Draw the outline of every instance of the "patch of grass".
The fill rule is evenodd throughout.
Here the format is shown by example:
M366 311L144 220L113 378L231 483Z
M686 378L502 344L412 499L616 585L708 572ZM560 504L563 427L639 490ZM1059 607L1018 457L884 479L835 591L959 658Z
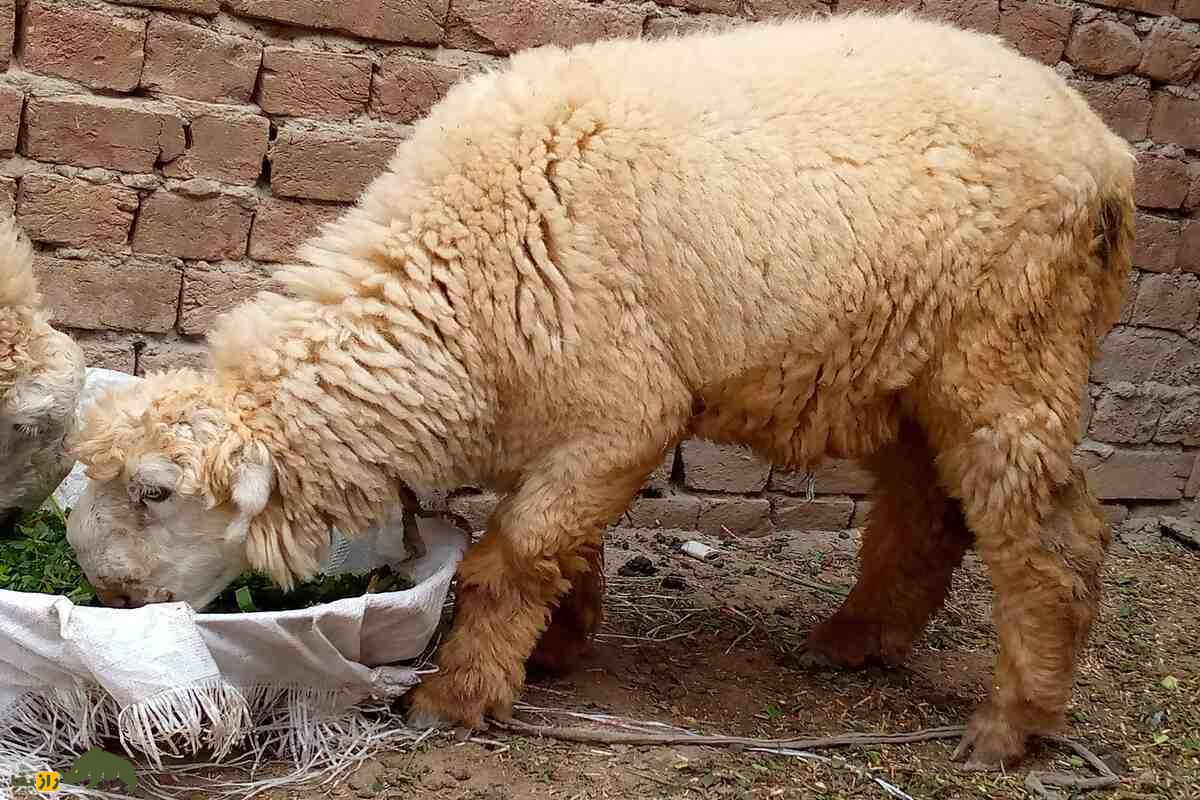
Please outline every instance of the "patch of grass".
M76 561L66 538L67 512L52 501L51 506L23 516L17 521L9 534L0 539L0 588L16 591L64 595L74 603L82 605L92 604L95 600L94 592Z

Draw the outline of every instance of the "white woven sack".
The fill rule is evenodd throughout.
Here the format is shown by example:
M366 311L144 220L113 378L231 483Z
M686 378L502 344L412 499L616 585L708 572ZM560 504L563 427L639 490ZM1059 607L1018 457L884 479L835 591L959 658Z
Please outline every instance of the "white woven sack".
M255 761L270 756L287 758L294 767L293 779L318 771L336 770L393 735L406 735L394 714L377 711L420 681L420 665L395 666L425 653L439 624L453 574L469 542L469 534L439 521L418 520L427 553L402 567L416 582L413 589L344 599L308 609L242 614L202 614L181 603L158 604L132 610L75 606L64 597L0 591L0 799L12 777L58 766L71 756L114 736L151 771L164 768L164 757L208 752L215 762L249 747ZM328 572L363 569L404 560L399 509L362 539L349 543L334 530ZM105 370L89 370L81 409L107 386L141 379ZM54 494L61 505L69 508L87 485L78 465Z

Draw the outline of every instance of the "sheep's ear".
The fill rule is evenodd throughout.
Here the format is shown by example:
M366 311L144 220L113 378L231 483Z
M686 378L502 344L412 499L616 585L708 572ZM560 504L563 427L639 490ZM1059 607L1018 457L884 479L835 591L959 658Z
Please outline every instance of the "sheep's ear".
M266 509L274 489L275 479L274 469L269 456L252 460L244 458L234 469L230 489L230 498L237 512L236 517L227 529L226 538L244 543L248 537L252 521Z

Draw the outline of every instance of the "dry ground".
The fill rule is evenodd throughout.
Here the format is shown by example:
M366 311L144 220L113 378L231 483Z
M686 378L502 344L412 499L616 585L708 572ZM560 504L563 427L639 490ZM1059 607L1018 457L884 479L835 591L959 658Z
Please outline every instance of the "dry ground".
M707 540L724 551L717 561L701 562L679 553L675 545L698 534L617 529L607 539L608 621L587 660L571 676L531 679L521 702L549 711L521 711L519 720L615 731L614 725L566 717L563 711L655 721L706 733L790 739L850 732L906 732L963 723L985 692L995 653L995 638L989 622L990 588L980 562L971 554L957 577L951 597L904 668L851 673L808 670L800 660L807 630L835 609L840 597L820 587L849 587L854 575L858 533L792 532L756 540ZM380 753L332 789L278 789L256 795L265 799L347 798L475 800L709 798L885 798L887 791L867 776L880 778L918 800L1028 797L1024 784L1029 768L1093 775L1071 752L1054 744L1039 743L1025 767L1011 775L964 773L947 760L955 742L820 751L833 761L815 763L788 756L683 745L651 747L577 744L514 735L493 729L465 742L451 732L430 737L412 750ZM1087 794L1088 798L1200 798L1200 553L1161 535L1156 524L1125 524L1114 543L1107 569L1105 598L1095 637L1083 660L1067 733L1084 743L1122 777L1119 788ZM653 575L621 575L622 568L639 556L653 566ZM245 778L225 770L205 771L214 777Z
M990 591L984 571L972 555L957 578L952 596L904 669L846 673L806 670L797 661L808 628L835 609L839 597L783 577L791 575L822 584L849 586L855 572L856 533L785 533L765 539L723 542L724 556L704 563L677 553L672 545L691 534L616 529L607 548L609 620L587 663L566 678L532 680L522 700L527 705L660 721L705 732L772 738L860 731L906 731L962 723L986 690L996 643L988 618ZM334 797L443 798L450 800L522 800L540 798L879 798L888 794L861 774L866 769L916 798L1025 798L1024 770L1008 776L963 773L947 761L954 742L822 752L860 768L857 772L837 763L815 764L784 756L682 746L648 748L567 744L491 732L480 735L487 743L460 742L448 734L422 743L415 752L384 753L331 793ZM1119 798L1200 798L1200 554L1162 537L1155 527L1126 526L1117 538L1107 570L1106 594L1096 636L1084 659L1067 730L1107 761L1124 778L1120 788L1093 796ZM1048 744L1037 748L1029 766L1091 774L1068 751ZM639 554L653 562L655 575L622 578L619 569ZM524 712L520 718L557 724L589 724L568 718ZM315 796L292 790L279 798Z

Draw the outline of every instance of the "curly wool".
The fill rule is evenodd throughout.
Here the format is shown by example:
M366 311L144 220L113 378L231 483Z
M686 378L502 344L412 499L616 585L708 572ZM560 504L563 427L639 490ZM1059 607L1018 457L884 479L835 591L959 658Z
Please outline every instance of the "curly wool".
M36 509L68 473L74 463L66 451L64 439L74 427L77 400L82 389L85 370L83 353L76 343L51 327L33 271L33 250L12 217L0 219L0 450L6 458L0 468L0 515L9 516L18 511Z
M9 217L0 220L0 397L22 376L28 374L34 362L31 352L31 345L40 327L46 324L46 316L40 312L41 300L32 269L32 250L30 244L22 237L14 219Z
M1060 78L993 39L906 17L854 15L821 22L790 22L655 42L611 41L564 50L550 47L515 55L506 70L479 75L456 86L417 128L356 206L303 250L307 264L279 274L291 297L265 294L225 315L209 337L221 397L214 397L275 460L281 505L266 551L295 551L293 536L318 544L327 525L361 531L395 495L396 480L427 488L473 482L508 490L547 453L592 427L623 431L632 449L665 449L685 432L748 443L781 465L808 466L827 454L850 456L872 452L895 437L902 394L970 332L984 331L994 353L968 371L1010 370L997 337L1029 326L1093 342L1117 318L1130 234L1120 227L1116 251L1104 256L1095 240L1110 197L1126 220L1133 161L1129 150ZM1072 438L1086 358L1067 347L1062 363L1037 367L1052 375L1050 412L1063 439ZM84 461L104 460L102 438L82 438ZM973 397L981 409L1001 398ZM179 373L180 386L201 378Z

